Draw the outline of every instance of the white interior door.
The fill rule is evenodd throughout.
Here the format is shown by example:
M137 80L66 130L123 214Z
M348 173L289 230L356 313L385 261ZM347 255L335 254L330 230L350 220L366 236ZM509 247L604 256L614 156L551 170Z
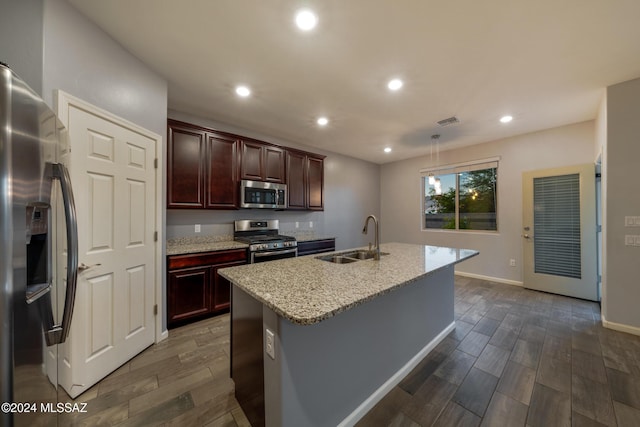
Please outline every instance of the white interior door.
M533 289L596 301L598 300L596 264L597 265L595 201L595 166L591 164L569 167L527 172L523 173L523 217L524 287Z
M112 117L103 117L99 113L68 105L67 125L71 150L70 173L76 200L78 219L79 274L76 302L69 339L63 348L59 372L61 385L74 398L154 342L156 326L154 313L156 272L156 251L154 239L156 212L156 172L153 164L157 153L156 140L131 129L126 123L120 123Z

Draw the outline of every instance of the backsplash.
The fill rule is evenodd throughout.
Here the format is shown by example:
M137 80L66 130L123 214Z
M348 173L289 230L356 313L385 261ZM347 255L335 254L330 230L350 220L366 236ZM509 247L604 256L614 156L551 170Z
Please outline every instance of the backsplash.
M312 238L316 236L324 236L325 231L324 220L324 212L305 212L247 209L231 211L181 210L169 209L167 213L166 239L201 237L207 239L228 238L232 239L233 233L233 221L244 219L279 219L279 233L294 236L300 240ZM200 224L200 233L195 233L195 224Z

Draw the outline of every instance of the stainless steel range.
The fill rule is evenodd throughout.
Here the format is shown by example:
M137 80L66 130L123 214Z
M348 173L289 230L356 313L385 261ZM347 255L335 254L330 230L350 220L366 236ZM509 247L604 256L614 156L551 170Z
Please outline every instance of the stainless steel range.
M274 260L278 259L296 257L297 255L297 242L295 238L291 236L279 235L279 220L238 220L234 222L234 240L249 244L249 257L250 263L254 263Z

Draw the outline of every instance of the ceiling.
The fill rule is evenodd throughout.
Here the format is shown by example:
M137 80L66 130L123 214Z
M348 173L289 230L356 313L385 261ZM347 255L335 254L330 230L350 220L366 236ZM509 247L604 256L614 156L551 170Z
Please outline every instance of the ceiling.
M169 82L169 108L277 138L382 164L430 153L431 135L439 133L441 151L595 118L606 86L640 77L640 0L397 0L69 0L75 7ZM294 13L303 6L313 9L318 15L318 26L310 32L301 32L294 24ZM386 88L387 81L395 76L404 80L404 86L394 93ZM248 98L239 98L234 91L237 84L247 84L253 92ZM456 115L461 123L441 128L435 122ZM331 120L324 128L315 124L320 115ZM503 125L498 119L508 113L514 121ZM385 147L393 148L389 154L382 152Z

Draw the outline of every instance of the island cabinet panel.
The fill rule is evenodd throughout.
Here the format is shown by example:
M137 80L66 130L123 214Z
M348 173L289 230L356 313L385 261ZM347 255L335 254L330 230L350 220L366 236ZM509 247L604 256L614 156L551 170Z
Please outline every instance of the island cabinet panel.
M172 208L204 208L204 170L201 159L204 157L206 132L171 122L168 127L168 143L167 147L168 153L167 184L167 207Z
M298 241L298 256L301 256L335 251L335 238L327 239L308 241Z
M214 134L208 134L207 142L206 171L207 183L206 188L207 192L206 203L207 208L223 208L231 209L238 208L239 204L239 194L237 178L237 147L238 141L232 138Z
M167 145L168 153L167 176L167 208L234 209L239 208L239 189L237 177L238 159L238 139L228 135L179 121L169 120Z
M287 150L287 176L288 208L299 210L323 210L324 170L324 157L313 155L309 153L300 152L293 150Z
M284 150L278 147L272 146L255 141L250 141L242 140L241 168L241 178L243 179L281 183L285 183L285 161Z
M168 290L167 294L168 318L168 327L174 327L227 311L230 304L230 284L228 280L218 274L218 269L246 264L246 249L235 249L233 250L212 252L189 255L174 255L168 257Z

